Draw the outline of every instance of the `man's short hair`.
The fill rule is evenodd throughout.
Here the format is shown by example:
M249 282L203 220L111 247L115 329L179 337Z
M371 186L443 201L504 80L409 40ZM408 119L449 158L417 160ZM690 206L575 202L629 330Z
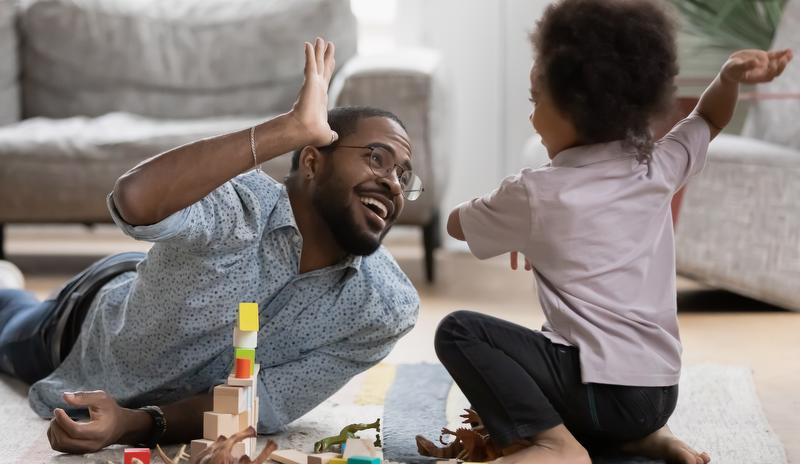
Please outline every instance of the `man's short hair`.
M407 129L398 116L389 111L367 106L346 106L334 108L328 111L328 123L332 130L338 134L339 139L332 144L320 148L321 151L331 151L335 149L339 140L355 132L359 121L363 119L374 117L381 117L390 119L396 122L405 130ZM299 160L302 148L299 148L293 153L291 167L292 172L297 170L299 166Z

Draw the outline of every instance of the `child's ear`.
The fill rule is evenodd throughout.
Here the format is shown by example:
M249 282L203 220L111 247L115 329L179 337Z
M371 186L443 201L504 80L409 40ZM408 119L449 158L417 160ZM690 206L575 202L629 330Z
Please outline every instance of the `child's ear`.
M321 152L316 148L312 146L306 146L301 151L299 159L299 168L304 179L311 179L315 177L319 171L321 160Z

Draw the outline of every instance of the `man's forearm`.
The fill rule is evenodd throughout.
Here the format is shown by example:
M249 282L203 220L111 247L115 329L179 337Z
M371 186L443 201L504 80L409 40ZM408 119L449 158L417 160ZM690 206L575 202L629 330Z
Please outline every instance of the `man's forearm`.
M202 438L203 432L203 415L205 411L211 411L213 407L213 394L208 393L198 395L161 407L164 413L167 425L165 434L159 442L163 444L185 443L198 438ZM148 413L138 410L126 410L128 417L126 421L129 425L128 431L120 440L122 444L134 445L147 442L150 438L152 431L153 421Z
M739 87L738 83L724 78L720 73L711 84L704 92L700 99L695 111L701 115L711 126L711 140L730 122L737 104Z
M119 178L114 187L113 196L115 206L124 220L134 225L145 225L157 222L198 201L235 176L255 166L251 146L249 129L194 142L168 151L141 163ZM256 127L255 138L259 164L305 145L306 136L300 125L293 117L287 114L279 116Z

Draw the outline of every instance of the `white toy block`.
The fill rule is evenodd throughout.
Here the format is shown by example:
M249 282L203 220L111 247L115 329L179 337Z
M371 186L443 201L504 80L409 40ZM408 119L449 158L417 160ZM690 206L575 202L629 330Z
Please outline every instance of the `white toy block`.
M246 379L242 379L236 378L234 374L229 375L226 384L230 386L246 386L253 387L255 384L255 380L257 376L260 369L260 364L256 363L254 368L254 372L252 377Z
M283 450L276 450L270 455L269 459L276 461L282 464L307 464L308 460L308 455L299 451L292 449L285 449Z
M231 452L233 459L237 460L243 456L251 457L253 449L251 447L250 440L246 440L235 443Z
M250 424L250 410L245 410L238 414L238 431L245 430Z
M235 326L233 339L234 341L233 346L237 348L247 348L254 349L257 347L258 331L244 331L240 330L238 326Z
M193 461L196 461L196 457L203 451L214 443L214 441L205 439L197 439L191 441L190 446L190 455Z
M340 457L338 453L327 452L327 453L312 454L308 456L307 464L328 464L331 459Z
M248 399L247 395L243 387L230 386L226 385L219 385L214 388L213 395L213 412L228 414L238 414L249 409Z
M209 440L216 440L217 437L222 436L229 437L238 431L238 415L217 413L215 412L204 412L203 431L203 438Z
M353 456L378 457L382 457L382 453L373 446L371 440L364 438L349 438L346 442L345 448L342 458L347 459Z

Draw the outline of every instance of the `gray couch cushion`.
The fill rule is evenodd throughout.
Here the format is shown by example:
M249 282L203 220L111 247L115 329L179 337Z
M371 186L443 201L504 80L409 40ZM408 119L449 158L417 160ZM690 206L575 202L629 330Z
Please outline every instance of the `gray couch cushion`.
M773 94L770 98L756 101L749 110L743 133L743 135L800 150L800 125L797 121L800 111L800 64L796 58L785 70L783 75L770 83L758 86L758 93ZM787 3L773 43L772 49L792 48L796 54L800 47L800 1L792 1Z
M302 80L303 56L302 42L311 40L318 35L337 42L337 62L342 63L355 54L357 34L355 19L349 8L349 0L138 0L134 2L119 0L27 0L21 15L21 27L24 37L22 55L24 112L26 116L67 117L77 115L98 116L116 110L155 117L176 118L195 118L235 115L267 114L286 111L293 103Z
M120 175L141 161L163 151L194 140L246 128L264 119L260 118L225 118L190 120L158 120L122 113L112 113L98 118L77 117L57 120L45 118L33 118L14 125L0 127L0 196L0 217L7 222L99 222L110 221L104 199ZM283 156L264 164L265 170L276 179L282 180L289 168L290 156Z
M15 18L16 0L0 0L0 125L11 123L19 120L19 90L17 81L19 72L17 49L18 45L15 27Z

